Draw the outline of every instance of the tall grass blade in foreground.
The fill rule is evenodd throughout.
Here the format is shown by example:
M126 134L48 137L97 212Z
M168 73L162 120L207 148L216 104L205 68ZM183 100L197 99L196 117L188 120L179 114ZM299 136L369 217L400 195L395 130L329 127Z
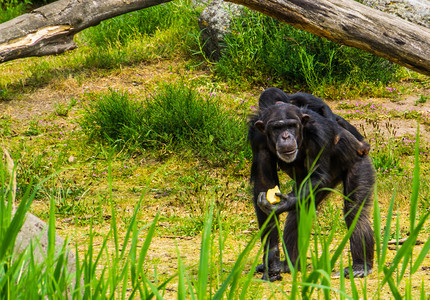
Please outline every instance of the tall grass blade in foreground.
M417 130L415 149L415 156L412 187L412 193L410 201L410 211L409 215L410 221L410 233L408 238L398 250L389 267L384 266L385 254L388 242L387 232L384 237L383 248L381 252L380 265L384 273L384 277L379 287L381 287L388 283L394 297L398 299L402 299L398 287L403 279L408 265L410 266L410 274L409 279L406 283L410 287L412 283L412 274L416 272L420 263L422 262L430 249L430 243L427 241L414 263L413 260L413 250L420 232L430 215L430 212L428 212L420 218L417 224L415 224L418 202L420 176L419 171L419 130ZM385 230L389 232L391 227L389 227L391 218L387 217L387 226ZM392 278L392 274L397 270L399 273L396 281ZM412 297L410 288L407 288L405 297ZM389 216L392 212L392 202L389 209ZM403 266L399 269L400 265Z
M209 272L214 267L215 261L212 260L211 249L211 244L213 240L212 230L214 209L214 202L211 202L205 217L205 222L202 234L200 253L199 266L196 282L194 282L195 290L192 285L193 280L189 278L184 269L185 268L178 252L178 271L181 277L185 276L189 286L187 296L193 299L223 299L226 294L228 299L246 299L248 289L253 281L253 274L258 260L258 256L252 261L251 270L244 279L243 275L244 270L247 265L247 259L256 243L260 238L263 231L261 229L252 239L247 245L244 250L240 253L229 274L219 286L215 286L215 291L213 297L211 292L214 287L213 284L214 279ZM183 299L186 290L185 279L179 278L178 299ZM261 247L259 254L263 251ZM262 227L264 228L267 224Z
M269 222L270 217L262 227L258 234L255 235L240 254L230 272L230 273L219 288L212 299L214 300L221 299L226 292L228 287L230 286L228 297L230 299L234 299L238 297L239 293L239 288L242 287L242 290L240 295L240 299L243 299L250 284L253 280L254 271L258 261L258 256L254 259L251 265L251 268L246 278L242 279L242 274L246 265L246 260L258 240L260 240L262 234L267 226ZM263 249L261 248L258 254L261 254ZM242 286L239 285L240 282Z
M263 231L259 231L238 256L230 270L221 272L220 280L212 271L219 260L211 254L214 238L213 229L214 203L207 209L205 225L203 229L199 264L196 278L189 274L181 259L178 249L178 272L161 280L156 271L152 276L145 269L146 258L152 239L156 233L156 226L160 213L146 226L138 228L139 213L143 197L139 199L125 233L125 237L120 239L120 229L117 233L117 243L112 228L102 240L100 249L93 249L95 231L90 230L87 252L78 264L75 289L68 290L71 286L71 274L67 273L66 267L67 257L63 248L55 255L53 240L55 225L54 205L52 197L49 224L50 241L48 252L52 256L47 258L39 265L32 253L33 247L19 255L12 255L13 244L6 239L13 237L25 215L18 215L22 220L13 222L17 214L24 213L36 192L26 191L27 198L22 199L20 207L14 217L10 215L12 197L3 165L1 166L0 222L0 245L3 254L0 258L0 292L11 299L52 296L54 292L60 298L70 295L76 299L103 298L131 299L136 298L148 299L165 297L164 293L168 284L178 277L178 299L248 299L255 296L252 292L258 283L270 292L266 296L276 298L280 293L286 298L319 298L330 299L334 297L346 298L373 297L368 289L366 281L361 286L354 278L350 278L351 293L346 293L345 280L341 277L339 290L334 287L330 277L331 271L337 260L341 259L352 229L356 225L356 220L331 255L329 245L333 243L335 227L327 237L322 233L316 220L314 208L307 211L307 206L302 207L299 226L304 226L300 232L304 240L300 241L300 265L305 268L301 273L292 271L293 290L291 294L287 293L281 284L264 283L252 277L259 256L249 262L249 255L260 238ZM420 253L413 258L412 251L418 236L429 216L430 212L413 221L409 238L398 250L390 265L386 266L387 249L394 204L394 194L388 209L384 235L378 234L382 227L380 213L376 197L374 205L374 219L375 237L382 239L382 244L377 247L378 272L383 272L383 280L377 284L378 290L388 285L395 299L412 298L418 295L412 295L412 275L418 271L430 249L430 241L426 241ZM417 204L419 172L414 171L414 192L411 197L411 212ZM148 230L142 246L138 237L142 230ZM421 299L427 298L423 283L419 289ZM312 266L310 271L305 260L311 250L310 254ZM312 226L315 230L313 245L310 241L312 237ZM379 292L375 291L374 299L382 298ZM107 248L111 243L114 248L112 254ZM252 270L247 275L242 274L248 267ZM408 277L404 277L408 269L412 274ZM119 224L113 219L110 226ZM9 228L13 224L19 224L17 228ZM83 274L83 285L78 281ZM218 248L221 256L223 247ZM312 202L312 191L310 199L305 199ZM114 212L111 218L117 218ZM403 290L402 280L406 286ZM259 254L264 250L260 247ZM341 261L341 273L343 268Z
M179 250L177 244L176 246L176 251L178 259L178 286L177 299L180 300L184 300L186 299L186 295L185 272L185 267L182 261Z
M33 188L31 183L27 188L19 205L12 218L12 206L15 201L15 191L16 187L13 181L15 169L14 167L10 168L11 171L10 176L11 181L6 181L7 175L2 158L0 164L1 190L0 199L0 294L9 299L28 299L37 295L52 295L55 291L59 298L66 297L72 291L71 278L67 271L67 262L66 249L65 245L55 251L55 214L50 220L48 228L48 245L47 253L42 252L43 258L36 257L34 254L35 249L40 247L37 238L24 249L21 253L17 254L14 249L17 236L23 224L30 205L34 199L39 187L50 178L45 179Z
M206 299L208 293L207 286L209 270L210 262L210 256L211 258L210 252L211 232L214 206L212 202L209 211L206 217L206 222L203 230L201 242L200 255L198 275L197 282L197 299Z

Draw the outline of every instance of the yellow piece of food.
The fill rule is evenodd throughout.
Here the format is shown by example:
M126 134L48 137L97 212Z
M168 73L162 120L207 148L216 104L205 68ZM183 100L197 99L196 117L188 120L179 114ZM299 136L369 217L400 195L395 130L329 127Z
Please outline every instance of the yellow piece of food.
M268 201L272 204L275 204L280 202L280 197L275 195L276 193L280 193L280 190L278 186L276 186L273 188L268 190L266 194L266 197Z

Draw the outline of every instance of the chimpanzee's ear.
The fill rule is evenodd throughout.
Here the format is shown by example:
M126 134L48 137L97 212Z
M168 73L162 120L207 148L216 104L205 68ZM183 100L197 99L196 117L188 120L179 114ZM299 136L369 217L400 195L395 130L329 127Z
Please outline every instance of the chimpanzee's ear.
M301 121L303 125L306 125L309 120L310 120L310 116L307 114L303 114L302 117Z
M261 120L259 120L255 122L254 125L261 133L265 134L265 125L263 121Z

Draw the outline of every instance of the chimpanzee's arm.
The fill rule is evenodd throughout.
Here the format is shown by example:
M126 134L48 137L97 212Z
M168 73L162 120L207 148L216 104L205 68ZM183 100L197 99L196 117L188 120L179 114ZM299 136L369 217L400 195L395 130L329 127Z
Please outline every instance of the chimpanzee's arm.
M265 192L279 184L279 180L277 172L277 159L269 150L265 149L258 149L254 154L251 172L251 180L253 184L254 192L254 204L257 204L257 200L258 196L261 192Z
M265 137L259 133L254 132L250 135L253 154L253 161L251 171L251 180L253 184L254 192L253 200L259 227L262 228L263 224L267 221L268 215L259 206L257 202L259 194L279 184L279 180L277 170L277 157L267 147ZM264 243L264 249L268 249L265 253L263 260L263 264L257 268L258 272L263 272L262 280L267 280L274 281L282 279L281 275L282 265L280 260L279 241L278 231L276 229L276 218L271 218L262 235L262 240Z

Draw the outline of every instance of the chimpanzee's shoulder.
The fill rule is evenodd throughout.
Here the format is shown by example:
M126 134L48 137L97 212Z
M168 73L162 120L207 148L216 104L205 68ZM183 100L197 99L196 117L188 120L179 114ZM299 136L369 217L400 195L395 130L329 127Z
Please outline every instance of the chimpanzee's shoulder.
M302 113L309 115L309 121L304 125L303 130L303 140L317 148L320 149L328 146L326 145L334 144L334 140L337 133L337 124L333 120L320 115L312 110L305 108L301 108Z

